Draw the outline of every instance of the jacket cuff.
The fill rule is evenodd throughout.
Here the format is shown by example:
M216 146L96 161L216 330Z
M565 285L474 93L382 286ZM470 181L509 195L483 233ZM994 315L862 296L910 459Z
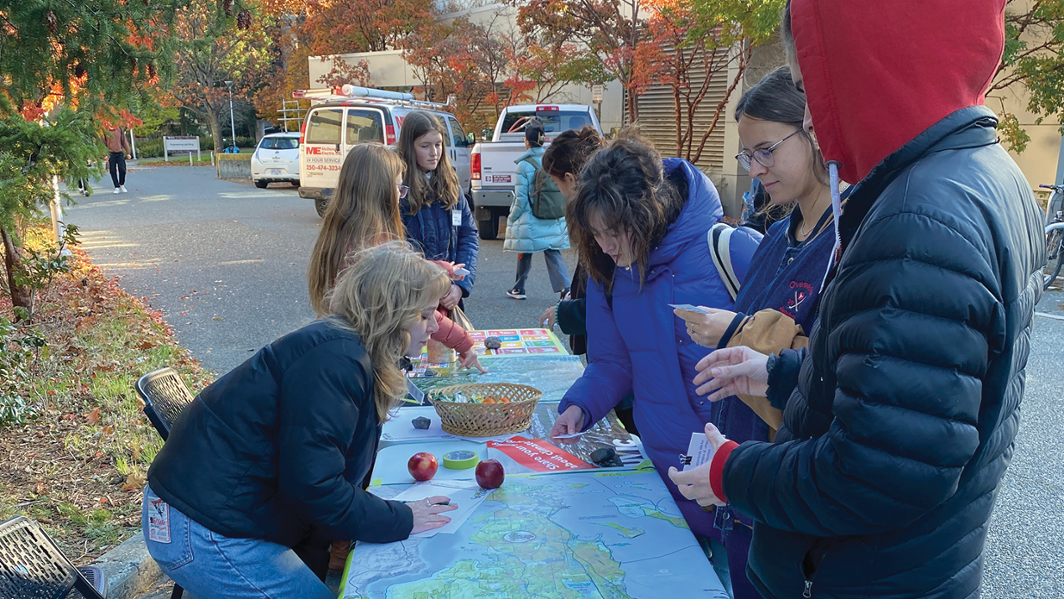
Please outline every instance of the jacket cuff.
M586 335L586 300L583 298L575 300L566 300L560 301L557 307L555 319L564 334L568 335Z
M797 385L801 364L807 351L806 349L795 350L785 349L776 354L769 355L766 367L768 374L768 385L767 398L772 406L780 410L784 409L790 396Z
M452 284L457 286L461 289L463 298L469 297L471 289L468 279L470 275L466 275L466 279L459 281L452 281Z
M737 312L717 344L716 349L726 348L731 339L740 327L746 317L745 313Z
M723 445L717 449L712 460L710 470L710 482L713 493L723 502L728 503L723 488L723 473L726 462L732 451L738 447L738 443L732 441L728 441Z

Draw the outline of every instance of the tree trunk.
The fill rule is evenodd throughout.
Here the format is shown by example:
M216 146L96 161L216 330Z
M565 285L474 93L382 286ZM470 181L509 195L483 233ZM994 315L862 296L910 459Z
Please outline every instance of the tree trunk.
M210 110L208 119L214 143L215 152L216 154L222 152L226 147L224 143L222 129L219 123L219 116L217 112Z
M15 273L23 270L21 259L21 252L6 229L0 226L0 236L2 240L4 251L5 272L7 277L13 306L24 308L28 311L32 311L32 297L30 291L15 282ZM17 311L15 320L20 320Z

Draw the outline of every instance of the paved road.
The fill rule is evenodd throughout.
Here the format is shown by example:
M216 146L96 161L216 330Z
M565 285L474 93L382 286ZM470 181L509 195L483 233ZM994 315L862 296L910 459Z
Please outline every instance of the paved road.
M121 278L122 287L134 295L144 297L172 323L179 340L208 368L221 375L242 362L261 346L313 320L306 289L306 267L321 222L310 200L300 199L292 187L276 184L263 191L250 185L215 179L211 167L159 167L130 171L127 182L128 194L113 194L106 190L79 200L78 205L67 210L67 220L81 228L83 246L103 270ZM504 292L513 285L517 254L502 251L502 241L482 241L474 296L467 303L467 313L478 328L532 326L544 310L559 300L551 291L543 259L536 260L527 285L528 301L507 299ZM575 254L567 252L570 271L575 264Z
M250 185L214 180L212 168L159 168L130 171L127 195L97 194L68 210L68 220L82 228L84 246L98 265L119 278L128 292L143 297L175 327L179 341L209 368L221 374L243 361L262 345L312 320L305 285L306 262L320 222L309 200L299 199L292 187L258 190ZM1064 399L1064 292L1048 292L1040 304L1032 345L1022 423L1013 461L1004 481L990 528L983 598L1064 598L1064 438L1060 433ZM542 258L534 262L527 301L513 301L503 295L513 282L516 255L502 252L501 241L482 242L475 293L467 305L473 323L482 328L532 325L542 311L558 300L550 289ZM571 270L574 256L569 252L567 258Z

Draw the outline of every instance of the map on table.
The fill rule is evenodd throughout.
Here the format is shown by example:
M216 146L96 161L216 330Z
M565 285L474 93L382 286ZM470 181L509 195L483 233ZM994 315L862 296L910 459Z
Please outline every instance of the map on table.
M415 599L434 597L457 599L506 598L659 598L665 595L687 598L727 599L725 591L657 473L651 470L628 472L581 471L547 475L507 476L502 487L492 492L456 533L384 544L357 543L349 555L340 596L344 598ZM393 497L403 486L372 487L372 493Z
M490 372L482 374L475 370L457 372L448 376L425 377L420 375L411 381L423 392L451 385L474 383L511 383L531 386L543 392L540 402L559 402L573 383L582 375L584 367L579 357L570 355L544 355L540 356L486 356L480 359L480 364Z
M565 345L553 332L546 329L502 329L498 330L477 330L469 332L474 344L474 351L481 357L510 357L554 355L569 355ZM411 377L440 376L449 376L456 367L456 363L429 363L427 348L424 348L419 360L414 363L414 369L407 375ZM501 347L497 349L486 349L483 342L489 337L497 337L500 341Z

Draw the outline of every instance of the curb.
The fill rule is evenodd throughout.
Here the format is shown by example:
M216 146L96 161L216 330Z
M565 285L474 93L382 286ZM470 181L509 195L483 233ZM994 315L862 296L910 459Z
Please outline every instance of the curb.
M149 555L143 535L138 531L135 535L106 553L92 564L102 569L106 577L108 588L107 599L133 599L152 586L166 578L157 564Z

